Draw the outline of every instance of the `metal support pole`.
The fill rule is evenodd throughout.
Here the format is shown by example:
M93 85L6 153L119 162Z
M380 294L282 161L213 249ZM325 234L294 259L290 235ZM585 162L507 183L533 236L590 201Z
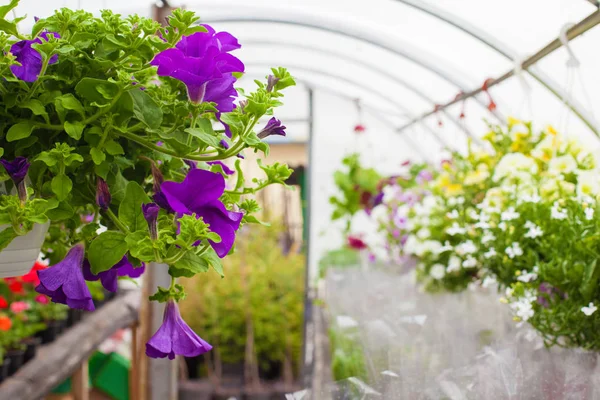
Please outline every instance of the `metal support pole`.
M399 130L401 131L421 120L433 114L437 111L445 109L459 102L477 95L484 91L483 86L464 93L453 100L440 106L434 111L427 112L403 125ZM571 40L579 36L600 23L600 10L593 13L567 31L567 38ZM562 46L560 39L555 39L537 52L524 60L521 64L523 70L527 69ZM515 70L513 69L494 79L490 80L487 84L486 90L503 82L515 74ZM596 135L600 137L599 128L578 114L583 121Z
M305 181L307 207L305 223L307 227L307 238L305 272L304 318L303 335L303 361L301 381L304 387L310 387L310 381L314 365L314 339L315 331L312 310L312 300L313 296L311 283L310 260L311 253L310 248L312 205L312 188L314 168L313 148L314 144L314 91L310 86L308 89L308 110L309 114L308 129L309 133L308 144L308 162L306 166Z

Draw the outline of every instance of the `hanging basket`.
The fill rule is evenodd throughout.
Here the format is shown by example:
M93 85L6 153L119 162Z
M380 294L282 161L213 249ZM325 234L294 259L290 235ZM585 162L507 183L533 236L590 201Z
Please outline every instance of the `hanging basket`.
M26 235L15 238L4 250L0 251L0 278L21 276L27 274L31 269L38 257L49 227L49 222L44 224L36 224L32 230ZM8 226L0 226L0 231Z

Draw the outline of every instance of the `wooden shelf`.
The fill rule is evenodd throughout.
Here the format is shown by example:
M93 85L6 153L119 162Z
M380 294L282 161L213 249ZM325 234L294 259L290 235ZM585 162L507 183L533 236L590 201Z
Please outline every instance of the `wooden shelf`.
M100 309L90 314L84 319L61 335L57 340L40 348L36 357L21 368L15 375L3 382L0 386L0 400L39 400L49 393L55 387L74 374L98 347L105 340L118 330L129 327L138 321L139 312L141 301L141 290L131 290L120 294Z

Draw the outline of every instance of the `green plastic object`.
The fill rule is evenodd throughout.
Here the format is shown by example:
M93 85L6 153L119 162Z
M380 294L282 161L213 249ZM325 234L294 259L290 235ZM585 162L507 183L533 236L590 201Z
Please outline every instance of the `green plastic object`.
M130 361L126 359L118 353L110 353L101 367L92 379L93 383L93 387L114 399L115 400L129 400L129 377Z
M110 355L97 351L90 357L88 366L89 376L89 381L88 383L90 387L93 387L93 382L95 378L99 373L110 358ZM52 394L67 394L71 392L71 379L69 378L63 382L52 390Z

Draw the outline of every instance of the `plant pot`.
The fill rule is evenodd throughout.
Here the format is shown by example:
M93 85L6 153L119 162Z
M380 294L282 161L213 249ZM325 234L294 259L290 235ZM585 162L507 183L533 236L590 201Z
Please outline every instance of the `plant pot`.
M35 335L40 338L42 344L47 344L53 342L56 338L62 331L64 325L64 321L50 321L46 323L46 329Z
M23 363L26 363L35 357L38 348L41 344L41 338L37 337L31 337L24 340L23 339L23 343L27 346L25 350L24 356Z
M80 321L83 319L84 311L79 309L69 309L68 312L68 316L66 322L66 328L71 327L75 325Z
M27 274L31 269L38 258L49 226L49 222L42 225L36 223L32 230L26 235L16 237L4 250L0 251L0 278L21 276ZM0 231L8 227L8 225L0 225Z
M7 358L4 358L3 362L4 363L0 364L0 383L1 383L8 377L9 369L11 361Z
M16 373L21 366L23 365L24 361L24 350L18 349L14 349L6 352L5 357L10 360L10 364L8 370L8 375L9 377Z

